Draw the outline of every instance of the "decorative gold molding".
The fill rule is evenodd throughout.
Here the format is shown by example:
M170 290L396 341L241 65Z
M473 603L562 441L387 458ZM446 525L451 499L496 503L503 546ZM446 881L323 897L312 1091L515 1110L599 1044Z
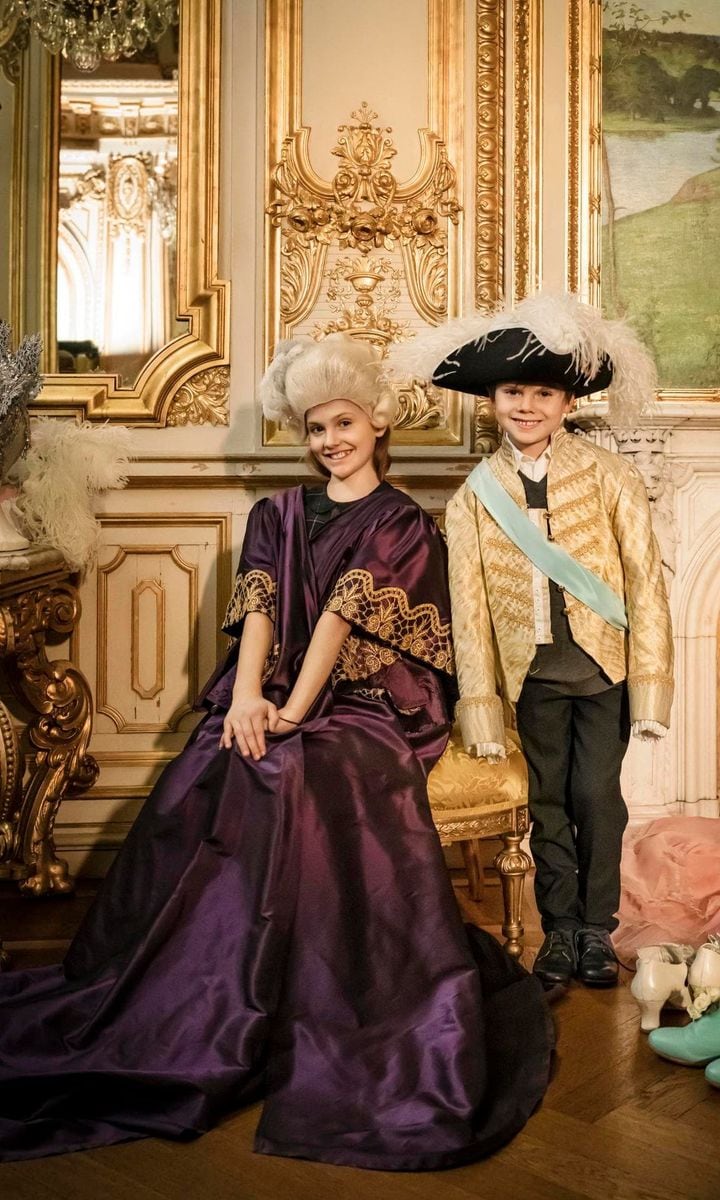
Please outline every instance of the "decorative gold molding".
M309 332L319 337L339 329L383 347L408 335L406 323L392 315L402 297L426 324L435 324L459 312L461 294L460 207L455 172L462 160L462 137L457 109L458 81L463 78L463 0L428 0L428 128L418 129L421 151L419 166L410 180L400 182L394 175L392 130L378 123L378 115L365 100L338 129L338 141L332 152L341 160L332 181L320 179L312 166L309 148L311 130L301 122L302 0L269 0L266 6L267 166L270 194L267 205L265 363L276 342L310 320L324 288L334 317L317 323ZM461 398L413 395L401 396L401 416L396 428L395 443L450 445L462 442ZM265 445L292 445L298 439L271 423L264 424ZM325 271L333 247L352 255L340 264L332 254L332 269Z
M523 833L528 829L528 810L525 804L514 806L499 807L495 809L489 806L489 810L481 815L462 817L449 821L440 819L435 821L437 831L442 844L446 845L471 838L482 838L498 836L517 831Z
M99 137L130 138L150 136L178 137L178 113L177 84L175 80L137 80L85 78L64 82L60 116L62 137L77 142L95 142Z
M201 489L205 491L227 489L253 491L291 487L311 481L317 482L317 477L300 461L290 472L279 470L279 461L263 456L249 457L242 461L250 465L250 473L236 474L199 473L180 476L171 474L132 476L128 481L127 490L141 491ZM387 478L388 482L402 489L447 491L458 489L477 462L470 459L458 459L440 460L434 457L408 460L403 464L407 473L398 470L396 461ZM439 463L443 463L443 472L433 472L431 468ZM283 458L282 463L287 464L288 460ZM190 461L197 463L197 457Z
M601 88L602 0L570 0L568 31L568 267L567 271L568 287L593 304L600 305L601 259L602 102Z
M543 72L542 61L543 0L512 0L513 78L513 120L512 299L514 303L536 290L542 278L542 218L541 167L542 137L541 133Z
M476 0L476 161L475 292L475 306L481 310L491 309L500 301L503 291L503 191L504 113L504 4L494 0Z
M5 830L5 837L0 836L5 845L0 845L0 861L12 843L12 835L7 835L7 823L13 820L17 811L21 796L22 770L22 761L16 728L4 704L0 703L0 827Z
M132 608L131 633L131 689L142 699L152 699L162 691L165 685L165 636L166 632L165 589L157 579L145 579L140 581L132 590L131 596ZM140 643L141 630L148 625L141 618L141 602L143 595L148 592L154 597L155 611L155 676L149 688L141 683Z
M27 85L25 65L26 57L23 52L17 58L17 76L14 80L13 140L11 153L10 196L9 216L11 233L9 270L11 282L10 293L10 324L15 331L22 330L25 299L25 287L24 268L27 233L26 211L27 183L25 167L25 143L24 132L26 120ZM14 67L5 72L10 76L14 73ZM0 31L1 42L5 31ZM18 32L16 28L15 41Z
M230 369L226 367L214 367L196 374L176 392L170 403L166 417L166 425L171 426L179 426L208 424L216 426L229 424Z
M582 76L581 63L581 16L582 0L570 0L568 16L568 211L568 227L567 231L568 249L567 280L568 289L573 292L579 292L580 270L580 249L579 245L580 225L581 93Z
M180 25L178 170L177 301L179 319L188 321L188 331L164 345L144 366L132 388L119 388L117 377L105 374L49 375L35 407L40 411L73 412L92 420L116 420L134 424L164 426L175 394L197 374L198 370L227 365L229 338L229 284L218 277L218 260L220 168L220 43L222 0L183 0ZM57 218L52 209L57 190L57 145L60 103L53 104L54 127L47 144L54 157L45 202L48 209L46 228L55 230ZM48 246L44 279L50 279L55 293L53 256Z

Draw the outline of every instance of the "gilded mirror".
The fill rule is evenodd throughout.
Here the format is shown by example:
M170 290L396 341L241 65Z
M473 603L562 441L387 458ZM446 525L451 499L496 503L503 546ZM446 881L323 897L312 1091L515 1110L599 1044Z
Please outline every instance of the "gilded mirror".
M192 392L194 379L201 373L200 392L208 386L208 375L227 363L227 286L217 278L219 34L221 0L180 0L179 21L129 59L101 63L93 72L82 71L57 54L49 54L30 28L12 14L11 0L0 0L0 140L11 152L0 157L0 311L18 336L38 329L43 335L45 383L37 407L78 413L92 419L133 421L158 425L181 422L173 418L173 404L181 389Z

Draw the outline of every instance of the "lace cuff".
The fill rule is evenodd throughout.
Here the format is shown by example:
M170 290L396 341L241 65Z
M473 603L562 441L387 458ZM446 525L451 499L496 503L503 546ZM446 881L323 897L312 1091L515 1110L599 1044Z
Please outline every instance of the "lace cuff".
M632 734L641 740L648 741L653 741L662 738L667 734L667 728L658 722L650 720L635 720L632 725Z
M631 722L651 720L665 727L669 727L673 692L673 676L660 673L637 674L631 672L628 676L628 685Z
M477 743L469 749L472 757L485 759L492 765L496 765L500 762L505 760L507 756L505 746L498 743L487 742L483 743Z
M353 625L363 630L377 640L449 674L454 671L450 624L441 620L437 607L429 602L410 607L406 592L400 587L387 587L375 588L373 578L369 571L355 568L348 571L339 578L325 606L326 611L335 612Z
M275 623L275 604L276 584L268 574L261 570L253 569L245 572L240 571L237 576L234 591L229 603L222 626L223 631L235 636L237 632L237 627L249 612L259 612L269 617Z
M455 714L460 727L463 745L467 748L489 743L504 746L505 730L503 706L499 696L493 693L471 696L463 696L456 706Z

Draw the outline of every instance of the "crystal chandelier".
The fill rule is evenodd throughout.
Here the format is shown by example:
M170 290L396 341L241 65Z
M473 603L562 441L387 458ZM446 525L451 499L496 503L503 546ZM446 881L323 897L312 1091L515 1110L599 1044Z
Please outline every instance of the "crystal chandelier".
M28 23L30 29L52 54L60 53L82 71L94 71L102 60L114 61L122 57L128 57L143 49L147 43L155 43L178 18L179 0L105 0L99 3L92 0L15 0L15 14Z

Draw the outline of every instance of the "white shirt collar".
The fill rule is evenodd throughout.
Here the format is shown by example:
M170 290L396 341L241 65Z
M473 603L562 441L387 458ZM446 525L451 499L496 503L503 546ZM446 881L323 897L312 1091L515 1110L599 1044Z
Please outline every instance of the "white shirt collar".
M526 454L514 444L507 433L503 435L512 452L517 470L524 466L529 466L543 461L546 470L552 454L554 434L552 436L550 442L544 451L536 459Z

